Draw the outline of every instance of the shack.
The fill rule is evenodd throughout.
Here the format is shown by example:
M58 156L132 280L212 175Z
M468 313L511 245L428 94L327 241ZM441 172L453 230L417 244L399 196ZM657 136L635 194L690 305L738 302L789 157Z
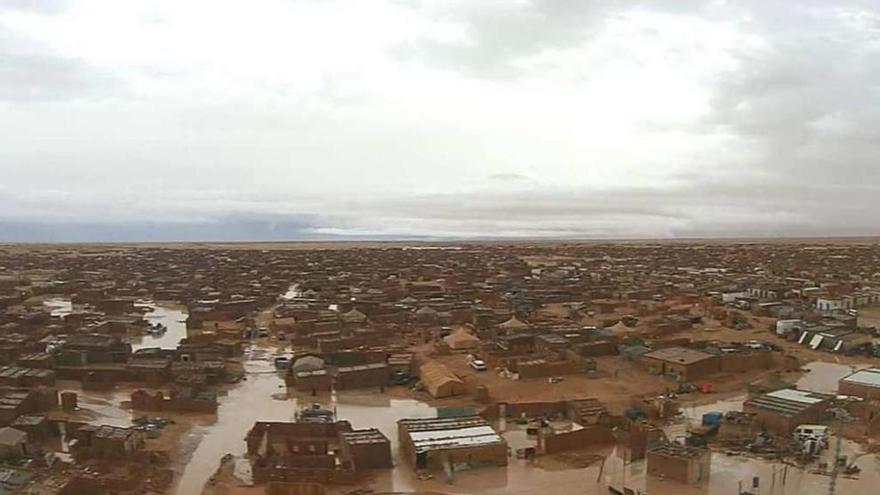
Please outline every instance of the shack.
M680 381L691 381L720 371L720 362L717 356L702 351L678 347L670 347L653 351L642 355L640 361L650 370L660 374L677 376Z
M428 419L405 419L398 421L399 436L403 455L418 469L438 469L447 465L453 469L457 467L506 466L508 461L506 441L498 434L484 418L477 416Z
M392 468L391 445L389 439L376 428L363 430L343 431L339 433L339 443L342 457L349 460L355 470Z
M880 368L873 368L858 371L839 380L838 385L838 393L842 395L847 395L860 397L869 400L880 400Z
M789 388L767 393L750 399L743 404L743 412L754 414L756 423L766 430L781 435L788 435L797 425L818 423L822 420L833 396Z
M647 470L650 475L672 480L687 484L693 484L708 479L710 473L711 457L710 451L706 449L669 443L664 443L649 449L647 453Z

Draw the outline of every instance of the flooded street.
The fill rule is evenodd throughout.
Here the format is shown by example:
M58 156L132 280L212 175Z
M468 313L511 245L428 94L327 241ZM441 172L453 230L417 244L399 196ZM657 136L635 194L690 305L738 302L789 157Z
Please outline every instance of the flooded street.
M796 383L798 389L829 394L836 394L839 380L853 373L857 370L870 367L870 365L850 365L822 362L812 362L802 367L809 370L804 376L799 379Z
M698 486L684 486L645 476L644 461L628 465L626 471L627 487L640 489L652 494L704 494L737 495L740 481L746 489L751 486L752 478L756 476L760 478L760 494L765 495L821 495L827 493L831 477L817 472L817 463L799 467L781 462L740 455L728 455L721 451L712 451L710 481ZM880 482L880 463L876 455L865 452L864 448L855 442L843 440L840 453L857 462L863 471L855 477L839 477L838 482L838 492L865 495L877 493L876 487ZM823 393L836 393L838 380L865 365L850 366L833 363L811 362L803 367L809 371L797 381L796 386L800 389ZM702 415L708 412L740 411L747 396L743 394L709 404L682 408L683 420L663 428L670 439L683 438L689 426L696 426L701 423ZM605 482L619 488L624 478L620 457L611 456L606 466L609 473L605 477ZM828 462L833 458L833 448L822 452L823 461Z
M703 494L737 495L739 485L750 487L754 476L760 477L761 495L825 495L831 478L817 471L816 463L802 468L780 462L716 451L712 455L710 480L700 485L686 486L647 476L645 461L623 464L624 453L610 447L579 453L584 458L595 458L596 462L577 465L556 457L543 457L534 462L511 458L507 469L488 468L457 472L451 481L438 472L429 480L419 480L411 466L398 457L397 420L404 418L436 417L436 409L420 401L391 399L372 390L317 396L290 396L272 361L275 349L252 348L247 351L244 363L247 379L229 388L227 394L221 396L217 415L176 416L183 427L175 462L178 475L170 493L181 495L198 494L216 471L223 456L228 453L240 456L246 452L245 435L256 421L293 421L297 410L308 403L317 402L336 410L338 419L350 421L354 428L378 428L390 439L396 464L394 469L376 472L369 486L378 492L432 491L437 493L498 495L539 493L568 494L607 494L609 486L619 490L625 487L654 495ZM64 383L58 389L77 391L80 395L80 419L93 424L131 425L132 413L124 407L131 391L123 387L107 392L83 392L77 382ZM174 349L186 335L186 311L184 307L144 301L137 306L152 308L143 316L152 324L160 323L168 328L162 335L131 336L133 350L151 347ZM838 492L860 495L874 494L880 483L880 461L854 442L844 441L841 453L856 461L863 471L855 478L839 477ZM804 366L806 373L796 381L797 388L824 393L836 393L838 379L866 366L813 362ZM705 405L683 406L683 419L663 428L670 439L683 439L689 426L699 426L703 413L739 411L748 396L741 394ZM533 443L517 425L510 425L503 434L513 450ZM69 298L47 298L43 304L54 315L70 314L73 310ZM302 296L299 284L292 284L281 300L292 300ZM830 448L823 453L825 461L832 456Z
M135 304L137 307L146 308L153 310L145 314L145 319L151 324L161 324L167 328L166 332L157 335L147 334L140 336L132 336L130 339L133 351L144 348L176 349L181 340L187 337L186 320L188 315L185 307L173 304L148 302Z
M249 359L245 364L247 378L229 391L228 396L221 398L216 424L195 426L184 441L197 444L172 494L187 495L200 492L205 483L217 469L222 456L228 453L240 455L246 452L245 436L256 421L293 421L300 404L319 402L336 410L338 419L349 421L354 428L377 427L391 439L394 453L397 449L397 420L403 418L436 417L436 409L415 400L395 400L367 392L303 398L289 397L283 380L275 371L271 361L272 352L262 349L253 349L248 352Z
M647 476L645 461L623 464L622 453L609 447L588 452L606 458L585 468L576 468L550 458L539 459L537 463L511 458L507 469L489 468L458 472L450 484L437 472L434 479L423 481L417 478L413 469L398 457L397 419L436 416L436 409L418 401L390 399L367 391L320 397L287 397L284 383L274 371L269 350L255 349L250 351L246 367L248 379L232 388L227 397L222 398L217 423L192 428L189 441L197 444L173 492L179 495L198 493L217 468L221 457L227 453L241 455L246 451L244 436L255 421L292 421L299 406L315 401L336 409L338 418L350 421L355 428L379 428L390 440L397 465L391 470L377 472L371 488L379 492L432 491L437 493L490 495L544 493L562 494L606 494L609 486L619 489L623 486L646 493L665 495L691 494L736 495L740 481L747 488L754 477L760 477L762 495L825 495L830 477L814 473L815 464L802 468L774 461L716 452L712 454L712 473L708 482L700 485L686 486ZM880 464L874 454L865 454L857 444L845 440L842 453L858 460L863 472L855 479L841 477L838 482L839 492L865 495L876 493L875 487L880 485ZM683 408L684 420L666 428L670 438L684 436L688 425L698 425L705 412L741 410L745 394L710 404ZM807 367L815 370L802 379L805 386L825 390L832 379L825 375L831 371L835 377L850 367L813 363ZM504 436L514 448L529 443L521 429L511 425Z
M145 348L176 349L181 340L187 337L186 321L188 314L185 307L177 304L165 302L141 301L135 303L135 307L145 310L144 317L149 324L162 324L168 329L160 334L133 334L128 337L134 351ZM43 305L54 317L61 317L71 314L75 309L69 297L51 297L43 300Z

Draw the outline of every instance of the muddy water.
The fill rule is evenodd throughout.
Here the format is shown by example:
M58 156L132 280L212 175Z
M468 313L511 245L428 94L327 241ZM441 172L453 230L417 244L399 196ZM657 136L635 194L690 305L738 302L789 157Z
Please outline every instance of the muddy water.
M712 474L707 482L692 487L647 476L644 461L623 464L621 452L610 449L593 451L606 459L585 468L566 468L564 463L552 469L539 467L527 461L512 458L507 469L488 468L458 472L450 483L440 472L431 480L417 480L412 468L398 456L397 419L411 417L433 417L436 413L434 408L413 400L392 400L371 391L316 397L288 397L282 380L273 370L270 350L254 350L246 364L249 379L230 390L228 397L222 398L217 422L213 425L196 426L191 434L191 441L197 444L174 492L180 495L198 493L217 468L220 459L225 453L241 454L245 452L244 435L256 420L292 421L299 404L318 402L335 409L339 418L348 420L357 428L377 427L391 439L396 465L394 469L378 472L370 487L378 492L433 491L438 493L491 495L545 493L562 494L606 494L609 486L619 489L624 486L654 495L701 494L736 494L740 482L747 488L754 476L759 476L762 495L818 495L827 493L829 476L813 473L817 465L800 468L772 461L714 452L712 458ZM875 487L880 485L880 464L873 454L864 454L856 444L844 441L842 453L858 460L862 472L858 479L840 478L839 492L863 495L876 493ZM685 420L669 429L670 436L684 435L688 424L699 424L703 412L741 410L744 395L710 404L683 409ZM521 447L534 443L513 425L504 435L512 447ZM827 385L826 377L808 379L809 385L821 388ZM822 376L827 370L819 365L814 373Z
M838 381L842 378L860 369L871 367L868 365L847 365L823 362L811 362L802 368L810 370L796 382L797 388L821 393L836 394L838 387Z
M669 439L674 441L682 439L686 436L688 428L698 426L702 423L702 418L705 413L716 412L742 411L742 404L748 398L747 395L739 395L734 397L714 402L710 404L695 406L683 406L681 410L684 417L681 421L666 425L663 429Z
M200 492L205 483L216 470L222 456L228 453L242 455L247 449L243 438L256 421L293 421L300 404L319 402L325 406L336 410L338 418L348 420L356 428L377 427L390 438L395 452L397 448L397 420L402 418L435 417L437 410L415 400L391 400L374 392L366 392L314 397L288 397L286 388L282 379L275 371L271 359L272 353L267 350L256 349L249 351L249 358L245 365L247 379L230 390L227 396L220 399L217 422L211 425L194 427L189 440L196 445L191 458L184 469L173 493L186 495Z
M805 467L798 467L774 461L741 456L727 455L719 450L712 453L710 478L708 482L695 486L687 486L646 476L644 461L627 465L625 470L619 457L611 455L606 462L605 483L619 489L626 478L626 487L644 491L653 494L727 494L736 495L739 483L745 488L751 487L752 477L759 477L761 495L820 495L828 492L830 477L818 472L818 464L814 463ZM875 454L867 454L861 446L854 442L843 440L840 453L857 462L863 471L855 478L840 476L838 483L838 492L863 495L878 493L876 488L880 482L880 462ZM836 392L838 379L851 372L850 367L826 363L811 363L805 367L811 370L798 383L799 388L828 393ZM688 426L700 424L703 413L714 411L724 412L742 409L742 402L748 397L741 395L706 405L682 408L684 419L680 422L667 427L666 432L672 438L683 436ZM823 452L823 460L827 462L833 458L833 448Z
M153 325L159 323L167 326L167 331L159 335L139 335L130 337L133 351L144 348L151 348L176 349L181 340L187 336L187 331L185 322L188 315L185 307L176 305L160 303L138 303L136 306L153 310L145 314L146 320Z
M161 335L133 335L129 337L133 351L144 348L155 347L166 349L175 349L181 340L187 336L185 321L188 315L185 307L168 303L139 302L134 305L140 308L147 308L151 310L144 315L145 319L152 324L161 323L169 329ZM53 297L43 300L43 306L49 311L52 316L61 317L71 314L74 308L69 298L61 297Z
M110 425L124 427L131 426L132 413L121 405L130 399L130 390L119 388L108 391L83 391L79 382L59 380L56 385L59 391L72 391L78 394L78 405L77 420L96 425Z

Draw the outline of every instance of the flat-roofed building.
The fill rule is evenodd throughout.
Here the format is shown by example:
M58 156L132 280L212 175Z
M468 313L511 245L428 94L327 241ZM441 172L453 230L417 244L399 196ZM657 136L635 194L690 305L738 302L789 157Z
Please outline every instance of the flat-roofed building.
M499 466L507 466L507 443L492 427L486 420L478 416L466 416L464 417L421 419L405 419L398 421L399 435L402 453L412 462L413 466L419 469L439 469L446 463L457 465L467 465L471 467L490 465Z
M833 396L789 388L774 391L750 399L743 404L743 412L755 414L756 423L768 431L787 436L798 425L805 424L820 423L825 414Z
M339 433L339 441L342 457L350 460L354 470L392 468L392 462L390 440L376 428L362 430L344 431Z
M676 375L681 381L689 381L701 378L720 371L720 359L715 355L702 351L680 347L670 347L649 352L640 357L640 361L651 370L664 375L669 374Z
M711 459L711 454L709 450L695 447L667 443L653 447L647 451L647 470L650 475L672 480L687 484L697 483L709 478Z
M872 368L858 371L839 380L838 385L838 393L842 395L847 395L860 397L869 400L876 400L880 399L880 368Z

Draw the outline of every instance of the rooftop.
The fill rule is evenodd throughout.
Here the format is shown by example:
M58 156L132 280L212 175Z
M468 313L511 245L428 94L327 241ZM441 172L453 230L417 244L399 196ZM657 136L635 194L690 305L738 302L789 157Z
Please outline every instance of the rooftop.
M778 413L787 417L793 416L817 404L830 400L832 396L794 389L780 389L748 400L745 404L754 407Z
M880 368L872 368L870 369L860 370L840 380L844 382L880 388Z
M645 354L643 357L681 364L690 365L708 359L715 357L708 353L701 351L679 347L671 347L653 351Z

